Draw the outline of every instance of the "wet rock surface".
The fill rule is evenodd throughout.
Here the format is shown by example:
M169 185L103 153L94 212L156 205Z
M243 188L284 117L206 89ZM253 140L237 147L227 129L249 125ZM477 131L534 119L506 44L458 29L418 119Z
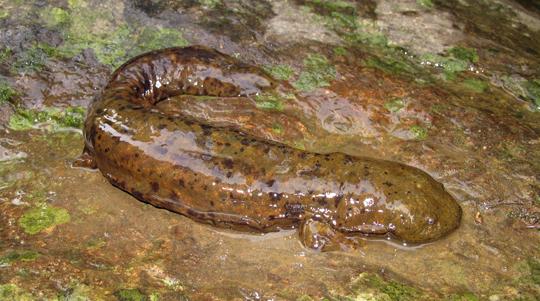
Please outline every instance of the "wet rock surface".
M10 299L58 299L83 298L111 300L185 300L267 300L356 299L395 300L443 299L454 300L533 300L538 295L540 198L539 176L540 172L540 44L538 11L527 1L341 1L235 1L231 0L167 1L69 1L0 1L0 198L0 296ZM444 185L465 210L461 226L455 233L440 241L414 248L381 241L367 240L364 248L353 252L316 253L300 246L293 231L267 235L247 235L215 229L142 203L110 185L99 173L70 167L82 149L82 111L100 91L113 69L130 57L152 49L200 43L266 69L277 78L289 80L303 100L266 98L252 104L234 102L226 104L203 100L187 102L182 111L209 122L240 127L253 134L298 148L321 153L341 152L396 161L423 169Z

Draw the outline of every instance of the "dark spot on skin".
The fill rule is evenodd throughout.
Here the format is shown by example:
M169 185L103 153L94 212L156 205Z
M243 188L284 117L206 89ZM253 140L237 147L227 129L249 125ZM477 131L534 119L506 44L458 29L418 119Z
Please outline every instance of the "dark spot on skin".
M232 145L228 142L226 142L225 145L226 147L230 147Z
M191 126L195 123L193 121L189 120L184 120L184 123L189 126Z
M385 173L383 174L388 175L388 172L386 171L383 172Z
M232 176L232 172L230 170L228 173L227 171L226 177L229 178Z
M249 144L249 140L245 138L241 140L241 144L245 146L248 146Z
M303 214L304 212L304 208L302 204L298 203L286 203L285 206L285 216L288 217L297 217Z
M240 150L240 152L244 152L245 148L244 150L244 147L242 147L238 150Z
M131 194L135 197L140 200L143 200L143 194L141 192L134 189L132 189L131 192Z
M212 128L209 126L202 124L201 127L203 131L203 133L206 137L207 136L211 135L212 131Z
M210 201L211 208L212 207L216 206L215 205L214 201Z
M139 154L137 153L136 152L134 156L136 157L134 158L139 158Z
M223 161L223 166L224 166L228 169L232 169L234 166L234 161L230 159L226 159L224 160Z
M394 185L390 182L388 181L384 181L386 182L383 182L383 184L389 187L393 186Z
M153 182L151 183L152 189L154 192L160 191L159 190L159 184L157 182Z
M272 187L274 185L275 181L276 180L272 179L266 182L266 184L267 186Z
M185 187L185 183L183 179L180 179L178 182L179 186L184 188Z
M325 159L326 161L330 161L330 155L329 154L325 154Z

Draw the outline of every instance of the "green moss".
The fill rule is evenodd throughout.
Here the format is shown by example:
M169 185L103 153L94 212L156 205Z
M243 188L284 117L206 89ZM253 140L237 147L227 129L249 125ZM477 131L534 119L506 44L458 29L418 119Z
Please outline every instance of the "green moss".
M276 134L281 135L283 132L283 127L282 125L278 123L274 123L272 127L272 131Z
M11 101L17 96L17 93L7 82L0 80L0 104Z
M345 296L331 296L330 300L365 300L376 301L380 300L391 301L409 301L422 299L423 295L420 291L414 288L395 281L387 281L376 275L366 273L362 273L356 278L351 283L352 294Z
M410 127L410 130L413 135L414 135L415 139L419 140L423 140L427 138L428 131L427 129L423 127L418 125L413 125L415 126Z
M182 33L176 30L168 28L144 27L141 32L137 39L138 42L134 52L131 54L134 55L153 50L165 48L170 47L179 47L186 46L189 44L187 40L184 39Z
M4 63L8 62L9 58L11 58L12 54L12 50L9 48L2 48L0 51L0 64L4 64Z
M540 80L536 79L529 81L525 83L525 88L528 94L528 99L532 102L535 107L536 110L540 110Z
M430 9L434 7L434 2L433 4L432 0L418 0L415 2L421 6L425 8L426 8Z
M341 13L337 12L332 12L325 20L327 26L341 34L347 32L351 32L360 28L356 15L346 14Z
M314 301L314 300L311 296L307 295L303 295L299 297L295 300L298 301Z
M458 46L452 48L448 50L448 53L453 57L459 60L466 61L472 63L476 63L479 61L479 57L477 53L476 49L472 48Z
M447 80L455 80L458 73L468 70L470 66L474 63L478 62L479 58L477 54L475 49L463 47L453 47L446 52L445 55L432 54L428 53L421 56L421 60L423 64L427 64L443 70L443 74Z
M68 9L56 7L48 7L40 14L42 23L47 27L57 29L62 34L64 42L58 48L58 53L65 57L72 57L87 49L92 49L99 61L114 68L118 66L130 57L151 50L175 46L184 46L188 44L179 31L173 29L156 26L143 26L131 25L122 20L115 19L112 11L95 5L91 5L81 0L70 0Z
M2 257L0 257L0 267L9 265L14 262L21 261L27 262L28 261L32 261L38 258L40 254L36 252L31 250L23 250L21 251L13 251Z
M385 103L384 106L385 108L391 112L396 112L402 109L405 105L405 103L403 99L399 98L396 98L392 100Z
M0 10L0 20L3 19L7 18L9 16L9 12L7 10L1 9Z
M255 97L256 107L262 109L264 109L282 111L283 109L282 97L276 94L268 93L263 93L265 94L258 95Z
M29 301L36 300L32 295L25 292L24 291L13 284L3 284L1 285L0 286L0 300L4 300L25 301Z
M378 276L365 273L362 273L354 282L355 291L359 293L369 293L369 289L376 290L370 294L371 300L382 300L401 301L418 300L422 294L417 289L400 283L395 281L387 281Z
M148 299L145 295L141 293L139 289L133 288L131 289L122 289L116 292L115 294L119 301L147 301Z
M331 81L335 79L336 73L335 67L331 65L326 57L322 55L318 54L312 54L303 60L304 65L304 69L301 73L297 81L293 85L298 89L304 91L310 91L322 87L329 86Z
M81 107L72 107L61 110L57 108L52 108L48 107L41 111L28 109L19 109L16 113L12 115L7 126L13 130L27 130L35 128L38 124L42 125L44 124L48 126L44 129L55 131L66 128L82 128L85 116L85 109Z
M288 80L294 73L294 71L290 66L286 65L273 65L275 66L270 66L265 68L266 71L272 75L275 79L280 80Z
M540 79L535 79L527 80L519 76L502 76L500 79L505 89L509 91L516 96L530 102L533 106L536 111L540 111Z
M68 12L61 8L55 7L50 8L46 8L41 11L40 16L43 21L48 28L56 28L66 26L71 20Z
M476 93L482 93L486 91L488 87L488 83L485 81L477 79L466 79L461 83L463 87Z
M530 276L530 280L536 285L540 285L540 261L533 258L531 258L527 260L528 268L529 266Z
M19 72L24 71L38 71L42 70L46 62L49 58L58 56L59 54L58 50L50 45L46 43L36 43L27 50L17 55L15 61L12 66L15 70Z
M221 0L198 0L201 6L212 9L217 7L217 6L221 4Z
M69 222L70 216L66 209L49 206L43 206L41 207L32 209L23 214L19 220L19 224L27 234L36 234L46 229L62 224Z
M333 49L334 54L337 56L344 56L348 54L347 50L343 47L338 46Z
M383 59L376 57L371 58L366 61L366 66L378 69L386 73L393 74L412 74L415 70L405 61L390 56Z
M116 23L111 12L104 9L88 7L84 1L69 1L69 10L64 10L60 8L51 8L42 15L42 20L45 25L58 27L64 38L64 42L59 48L60 53L64 56L71 57L78 54L85 49L89 48L93 49L99 61L112 66L118 64L126 54L126 44L132 42L129 38L130 29L123 23Z
M353 3L345 1L337 0L309 0L305 3L310 6L315 7L314 6L322 8L328 11L344 11L353 12L356 10L356 6Z

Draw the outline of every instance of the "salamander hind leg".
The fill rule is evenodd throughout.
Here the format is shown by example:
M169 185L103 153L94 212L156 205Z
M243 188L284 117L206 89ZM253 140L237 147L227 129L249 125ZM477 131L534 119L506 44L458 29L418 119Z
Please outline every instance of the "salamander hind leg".
M302 222L299 233L301 242L305 246L318 251L332 251L358 249L361 245L360 241L350 238L333 228L328 222L309 218Z

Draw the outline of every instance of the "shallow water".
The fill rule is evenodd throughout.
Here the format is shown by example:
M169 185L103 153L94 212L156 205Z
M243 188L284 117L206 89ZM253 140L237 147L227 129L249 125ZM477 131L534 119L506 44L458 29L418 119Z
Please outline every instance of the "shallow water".
M540 78L539 16L534 9L512 1L481 1L473 5L466 1L368 1L364 3L343 2L333 6L324 1L215 1L131 1L53 1L49 3L25 1L0 1L0 80L17 93L0 102L2 129L0 147L0 299L25 299L154 300L322 300L416 300L420 299L477 300L534 300L540 294L539 221L540 129L539 96L533 86ZM271 70L277 76L290 75L290 81L306 98L262 103L217 103L207 99L187 102L183 112L220 125L239 126L254 134L299 148L323 153L336 151L397 161L425 170L444 185L465 210L460 228L446 238L417 248L380 240L369 240L357 251L318 253L302 247L294 231L266 234L245 234L203 226L185 217L146 205L110 185L98 172L70 167L84 146L77 115L60 115L47 111L52 107L62 108L87 105L104 84L112 68L133 55L158 47L201 43ZM38 111L49 112L47 116L31 115ZM457 45L474 51L455 51ZM498 17L498 32L491 20Z

